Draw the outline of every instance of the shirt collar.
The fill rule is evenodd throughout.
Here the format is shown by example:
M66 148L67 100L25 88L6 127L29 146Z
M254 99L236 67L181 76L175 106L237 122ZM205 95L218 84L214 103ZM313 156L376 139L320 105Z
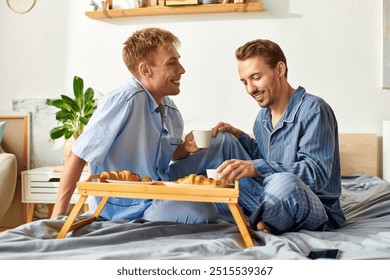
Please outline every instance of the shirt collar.
M150 112L151 114L158 111L159 106L151 94L147 89L136 77L132 77L132 79L136 82L139 89L145 91L149 102L149 106ZM164 99L163 98L162 104L165 105L164 103Z
M300 86L295 90L295 91L290 100L285 113L284 114L282 118L279 122L276 128L282 127L284 122L292 123L293 122L298 111L301 105L306 94L306 92L304 88ZM271 126L271 115L270 110L271 109L267 108L267 113L264 118L263 122L267 123Z
M291 98L283 118L283 121L288 122L293 122L298 111L303 101L305 94L306 96L306 92L303 87L299 86L294 93Z

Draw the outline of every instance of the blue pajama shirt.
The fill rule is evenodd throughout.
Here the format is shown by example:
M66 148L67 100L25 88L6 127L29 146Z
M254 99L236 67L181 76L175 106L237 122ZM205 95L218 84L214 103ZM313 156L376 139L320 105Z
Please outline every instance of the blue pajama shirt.
M164 98L160 107L149 92L135 77L131 80L103 97L100 101L96 110L85 129L72 148L73 153L88 162L90 174L99 174L105 171L114 171L129 170L134 173L138 173L141 177L149 176L154 180L168 180L167 170L173 154L176 149L181 142L184 124L181 115L173 101L168 97ZM140 218L151 220L161 220L185 223L210 222L217 219L217 212L214 205L143 199L121 198L110 198L99 217L106 220L124 219L129 220ZM88 202L92 212L97 206L101 197L90 197Z
M237 139L229 133L220 133L213 139L210 147L170 165L169 172L172 180L193 173L204 174L207 168L216 168L225 160L234 158L239 159L250 160L262 177L251 178L247 177L240 180L240 192L239 203L254 229L258 221L262 220L270 226L273 232L278 233L303 229L312 230L328 230L341 227L346 223L339 199L341 192L341 182L338 137L338 128L336 118L330 106L322 99L306 92L303 87L299 87L293 95L285 113L275 127L272 127L270 110L266 108L260 110L254 124L253 129L255 139L244 133ZM218 205L220 217L231 221L228 208L223 203Z

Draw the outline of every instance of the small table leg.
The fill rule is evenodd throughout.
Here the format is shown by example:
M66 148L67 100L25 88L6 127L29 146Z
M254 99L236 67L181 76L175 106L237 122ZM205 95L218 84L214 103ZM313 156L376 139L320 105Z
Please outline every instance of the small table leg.
M53 211L53 207L54 205L50 203L48 205L48 218L52 218L51 217Z
M58 239L64 238L70 229L73 223L79 212L83 206L87 198L87 196L80 196L79 200L77 202L69 215L66 220L60 231L57 236L57 240Z
M57 236L57 240L65 237L68 232L80 227L88 224L92 222L97 221L96 220L100 214L109 198L110 197L102 197L102 199L94 213L92 217L91 218L87 218L81 221L74 223L75 218L76 218L80 211L83 206L85 210L89 210L89 209L88 205L84 204L88 196L80 196L79 200L77 202L74 206L68 217Z
M28 203L27 209L26 222L27 223L32 222L33 218L35 204L33 203Z
M228 205L231 212L239 230L242 237L247 247L254 247L254 244L250 235L247 224L245 222L245 218L242 213L237 203L229 203Z
M93 215L96 218L98 218L103 209L109 198L110 197L106 196L104 198L103 196L95 211Z

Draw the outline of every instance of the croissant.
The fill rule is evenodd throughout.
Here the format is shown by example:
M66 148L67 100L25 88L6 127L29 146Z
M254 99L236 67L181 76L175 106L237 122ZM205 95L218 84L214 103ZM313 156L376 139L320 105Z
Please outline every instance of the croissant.
M222 185L222 181L221 180L217 180L212 178L208 178L202 175L192 174L189 175L184 177L177 180L176 182L182 184L188 184L203 185L216 186L220 186Z
M141 181L139 174L133 173L128 170L124 170L122 171L118 171L102 172L100 176L100 179L103 180L107 179L111 180L130 181Z
M152 180L153 179L149 176L146 176L140 179L142 180L139 181L144 182L151 182Z

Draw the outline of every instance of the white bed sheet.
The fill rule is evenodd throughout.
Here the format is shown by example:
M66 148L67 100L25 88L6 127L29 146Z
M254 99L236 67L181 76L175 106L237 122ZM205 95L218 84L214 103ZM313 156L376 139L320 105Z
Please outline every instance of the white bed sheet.
M54 239L64 222L65 217L35 221L4 232L0 233L0 259L52 259L56 260L71 259L87 259L91 260L100 259L135 259L139 260L148 259L275 259L289 260L294 259L307 259L307 255L312 250L325 249L340 249L339 259L390 259L390 184L376 177L364 175L359 175L343 178L342 205L347 218L347 225L340 229L328 232L303 231L288 233L277 236L260 232L253 232L256 247L244 249L243 243L236 226L222 221L217 224L195 225L186 225L167 222L149 222L144 220L96 222L83 227L61 240Z

